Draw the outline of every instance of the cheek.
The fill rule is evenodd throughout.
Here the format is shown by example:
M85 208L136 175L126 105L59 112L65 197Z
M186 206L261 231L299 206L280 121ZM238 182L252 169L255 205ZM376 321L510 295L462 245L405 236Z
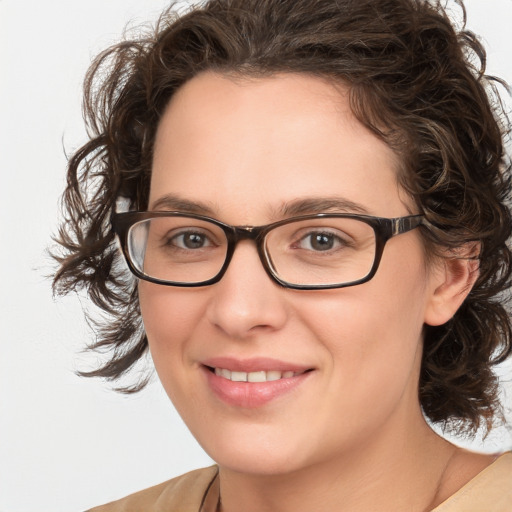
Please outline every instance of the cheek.
M389 251L389 258L383 258L382 264L374 279L362 285L319 295L313 300L304 300L301 306L303 318L309 331L314 332L329 354L331 370L337 385L354 390L355 403L374 403L375 393L381 393L384 385L391 394L400 394L411 379L411 386L415 386L421 358L423 320L426 297L426 278L420 258L403 261L401 265L396 264L398 256Z
M195 327L199 322L203 314L201 293L193 293L189 290L163 286L141 281L139 285L139 299L142 317L155 367L165 388L169 392L169 380L174 375L179 375L187 363L185 348Z
M144 324L150 343L160 343L167 339L178 339L185 335L202 313L202 304L200 294L196 290L192 291L184 288L170 287L155 284L144 281L140 281L138 290L141 312Z
M310 303L302 316L307 327L324 346L330 355L332 365L342 365L345 376L354 380L364 374L365 379L392 377L397 367L403 368L411 365L411 361L421 343L422 326L421 309L418 305L417 295L413 289L408 295L404 296L397 292L398 297L391 297L387 294L381 295L369 287L370 294L361 294L358 290L331 301L317 301Z

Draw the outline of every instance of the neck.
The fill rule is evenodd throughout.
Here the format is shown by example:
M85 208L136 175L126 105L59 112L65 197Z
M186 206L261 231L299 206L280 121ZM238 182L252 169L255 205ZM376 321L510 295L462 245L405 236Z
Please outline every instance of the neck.
M429 510L437 503L439 491L444 474L455 448L432 431L418 411L413 423L405 427L403 422L391 422L380 429L378 434L362 443L357 443L357 448L334 454L330 459L285 473L264 475L237 472L220 467L221 512L292 512L319 510L326 512L349 512L365 510L392 510L396 512Z

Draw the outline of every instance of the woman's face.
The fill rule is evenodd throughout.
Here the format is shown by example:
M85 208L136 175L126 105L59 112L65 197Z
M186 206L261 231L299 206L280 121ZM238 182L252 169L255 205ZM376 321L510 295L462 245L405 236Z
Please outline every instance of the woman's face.
M402 432L421 418L417 392L421 354L421 333L435 284L427 269L417 229L389 240L378 271L373 280L355 287L319 291L299 291L283 288L268 278L252 241L240 242L223 280L213 285L196 288L167 287L140 281L139 290L143 319L157 372L168 394L195 437L214 460L226 468L251 473L278 473L299 469L358 449L392 431ZM231 79L206 72L187 83L172 99L161 121L156 139L149 208L201 212L232 225L262 225L282 219L285 211L318 212L324 200L339 200L339 207L328 211L354 212L386 217L404 216L415 212L397 182L397 158L389 147L363 127L351 114L345 89L313 77L292 74L260 79ZM236 372L253 372L280 380L258 383L230 381L240 374L213 375L212 366Z

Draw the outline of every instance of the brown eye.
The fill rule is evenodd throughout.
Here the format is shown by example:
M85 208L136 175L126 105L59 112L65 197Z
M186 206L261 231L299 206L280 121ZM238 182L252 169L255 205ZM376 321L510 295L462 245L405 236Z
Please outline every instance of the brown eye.
M333 236L323 233L317 233L319 234L310 235L309 237L310 239L309 244L311 248L318 251L322 251L331 249L334 245L334 240Z

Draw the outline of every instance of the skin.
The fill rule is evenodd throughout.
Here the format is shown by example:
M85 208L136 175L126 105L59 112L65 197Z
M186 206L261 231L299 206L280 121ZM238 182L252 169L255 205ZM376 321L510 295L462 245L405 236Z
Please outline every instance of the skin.
M252 241L241 241L224 278L214 285L190 289L163 286L141 281L139 287L141 309L155 366L165 390L197 440L220 466L222 511L248 511L428 510L448 497L490 462L490 458L464 452L437 436L424 421L417 398L424 323L438 325L447 321L460 305L477 275L474 261L446 259L427 266L418 229L389 240L376 276L364 285L325 291L296 291L280 287L265 274ZM172 99L159 126L155 146L149 209L166 209L161 200L168 195L202 205L193 208L232 225L261 225L282 219L283 206L299 199L345 198L359 205L372 215L395 218L417 212L397 182L398 156L382 141L365 129L350 113L346 90L317 78L291 74L259 79L235 79L205 72L184 85ZM313 368L308 378L290 392L259 408L234 407L220 400L207 385L201 361L219 355L237 358L269 357Z

